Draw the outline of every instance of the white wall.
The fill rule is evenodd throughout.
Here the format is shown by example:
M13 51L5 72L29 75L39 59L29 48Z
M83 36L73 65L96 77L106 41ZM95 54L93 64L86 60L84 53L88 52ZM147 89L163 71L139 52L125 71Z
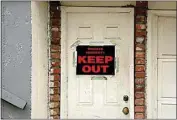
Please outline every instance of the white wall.
M48 42L48 17L48 2L36 2L31 2L32 26L32 95L31 99L32 103L31 119L47 119L48 117L48 47L49 49Z

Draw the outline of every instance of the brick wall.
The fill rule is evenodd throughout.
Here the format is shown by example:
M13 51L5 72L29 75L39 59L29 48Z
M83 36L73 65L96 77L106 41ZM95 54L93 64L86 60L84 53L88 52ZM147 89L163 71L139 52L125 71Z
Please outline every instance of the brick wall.
M135 61L135 104L135 119L141 119L146 118L145 113L146 113L145 98L145 72L146 68L145 63L146 62L145 58L146 48L145 50L146 40L146 34L147 34L146 30L146 26L147 20L146 22L147 14L147 1L141 2L137 1L136 3L135 12ZM50 55L50 67L51 65L50 73L50 77L49 81L50 87L50 94L49 92L50 100L49 106L50 114L50 118L53 119L57 119L61 116L59 115L60 111L60 105L59 107L60 101L60 32L61 34L60 29L61 24L60 17L60 8L59 10L60 3L57 1L50 2L50 20L51 34Z
M138 1L136 2L135 13L135 85L135 91L134 89L135 95L135 119L142 119L146 118L145 113L146 113L145 96L145 82L146 84L145 77L146 68L145 64L146 60L145 57L146 51L145 47L146 43L146 37L147 33L146 29L147 17L147 12L148 2L146 1L141 1L143 2Z
M61 24L60 19L60 2L56 1L52 1L51 3L50 1L50 30L51 34L50 53L50 70L49 85L50 85L49 101L50 119L59 119L60 113L60 78L60 28Z

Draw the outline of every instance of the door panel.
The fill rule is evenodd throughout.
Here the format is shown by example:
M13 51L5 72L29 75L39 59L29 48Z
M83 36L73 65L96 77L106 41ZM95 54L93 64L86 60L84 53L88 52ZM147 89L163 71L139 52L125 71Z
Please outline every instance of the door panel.
M158 105L158 118L161 119L172 119L176 118L176 103L174 102L168 102L170 103L166 102L159 102Z
M89 77L85 78L83 79L85 80L80 80L79 76L77 79L76 90L77 88L77 96L78 100L77 101L78 105L83 105L92 104L93 102L93 85L92 81L90 81Z
M159 70L158 77L158 86L159 84L158 89L159 87L158 91L159 91L158 97L159 99L164 98L176 98L176 60L174 59L159 59L158 62L158 72Z
M83 118L91 119L98 118L102 119L111 118L130 118L129 114L125 116L122 112L122 108L130 106L129 101L126 104L123 100L123 96L127 94L130 98L130 80L131 82L129 72L131 68L130 65L130 60L133 59L133 55L132 58L130 52L131 41L129 41L134 39L127 35L127 31L133 31L133 26L130 26L131 20L129 13L68 13L68 23L67 34L68 32L67 41L67 53L68 75L68 118L73 118L77 119L80 118L85 119ZM109 75L105 76L107 80L103 79L97 79L98 76L88 75L76 75L76 56L75 52L76 48L76 43L80 43L80 45L116 45L116 70L115 68L116 73L113 77Z
M158 26L158 56L159 58L163 58L176 57L176 25L175 27L176 21L176 17L159 17Z
M175 119L176 117L176 17L159 17L158 20L158 46L158 55L157 62L158 66L157 79L158 79L157 83L158 95L157 99L158 113L157 117L161 119L172 118L170 119Z

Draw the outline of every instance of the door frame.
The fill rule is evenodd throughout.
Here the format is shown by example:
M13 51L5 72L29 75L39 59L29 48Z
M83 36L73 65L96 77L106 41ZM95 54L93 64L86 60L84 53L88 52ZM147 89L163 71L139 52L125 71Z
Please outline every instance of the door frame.
M132 18L132 21L130 26L132 30L130 33L130 39L131 37L130 44L130 55L132 59L129 60L130 64L131 64L130 67L129 71L131 83L130 81L130 118L133 119L134 119L134 8L128 8L110 7L70 7L62 6L60 7L61 13L61 89L61 93L60 98L61 96L60 103L60 118L62 119L66 119L68 115L68 96L67 98L68 92L68 86L67 65L66 61L67 57L67 51L66 47L67 43L67 14L73 12L85 13L86 12L98 13L107 12L116 12L125 13L129 13Z
M176 16L176 11L174 10L150 10L148 11L147 26L148 26L147 31L148 31L147 36L147 71L147 89L146 87L147 93L146 97L147 99L147 119L155 119L157 118L157 114L158 110L157 106L157 73L158 66L157 65L157 48L156 50L157 42L157 38L158 36L157 31L158 17L161 16ZM153 88L156 88L156 89L153 89ZM152 89L154 91L151 91Z

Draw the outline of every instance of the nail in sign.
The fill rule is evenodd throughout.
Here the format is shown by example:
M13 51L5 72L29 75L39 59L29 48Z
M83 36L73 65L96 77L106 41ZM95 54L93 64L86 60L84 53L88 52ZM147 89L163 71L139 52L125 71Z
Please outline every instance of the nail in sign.
M79 75L114 75L115 73L114 66L115 50L115 46L86 46L82 45L84 46L77 46L76 50L77 52L77 61L76 74Z

